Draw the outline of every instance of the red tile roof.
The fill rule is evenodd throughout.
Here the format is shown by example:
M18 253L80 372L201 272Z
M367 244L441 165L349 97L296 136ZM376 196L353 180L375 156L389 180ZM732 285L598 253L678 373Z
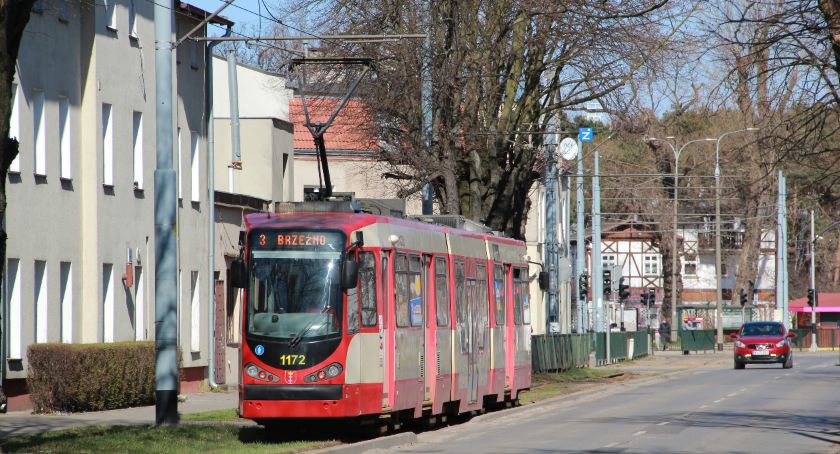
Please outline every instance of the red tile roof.
M325 134L325 145L328 152L332 150L355 151L378 151L377 139L370 130L374 120L368 108L362 101L350 99L343 107ZM305 126L305 117L301 97L295 97L290 101L289 112L289 118L294 127L294 150L314 150L315 146L310 132ZM318 121L325 122L338 106L340 99L336 98L307 98L307 108L309 112L310 120L314 123Z

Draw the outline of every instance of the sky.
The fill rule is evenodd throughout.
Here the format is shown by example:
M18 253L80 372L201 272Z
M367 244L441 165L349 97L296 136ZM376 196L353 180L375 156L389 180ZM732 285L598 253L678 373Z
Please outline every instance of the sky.
M219 14L235 22L234 28L234 32L250 35L252 30L259 27L261 21L259 15L263 16L262 22L264 33L267 33L270 24L272 20L270 15L266 13L265 8L259 0L235 0L232 4L227 7ZM186 2L212 13L225 3L220 0L188 0ZM220 36L223 32L223 28L211 26L209 36ZM270 5L275 3L273 0L265 2Z

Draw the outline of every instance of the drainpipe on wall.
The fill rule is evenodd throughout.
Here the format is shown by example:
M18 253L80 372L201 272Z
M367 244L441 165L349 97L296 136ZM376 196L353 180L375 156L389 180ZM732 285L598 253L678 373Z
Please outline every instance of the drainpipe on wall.
M235 50L230 50L227 56L228 70L229 100L230 110L232 151L231 162L228 173L229 177L229 192L234 194L234 169L241 169L240 136L240 121L238 107L238 87Z
M207 136L208 204L209 219L208 232L208 286L209 290L208 317L208 383L212 389L218 386L214 380L215 364L215 276L215 222L214 139L213 98L213 69L212 50L221 41L210 41L205 48L205 116ZM223 37L229 37L232 32L232 26L228 25Z

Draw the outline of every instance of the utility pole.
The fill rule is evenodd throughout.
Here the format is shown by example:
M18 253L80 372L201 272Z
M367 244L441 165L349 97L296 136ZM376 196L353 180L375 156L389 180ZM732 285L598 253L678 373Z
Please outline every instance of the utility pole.
M581 277L587 273L586 267L585 246L584 192L583 183L583 157L582 142L578 136L577 172L576 183L576 257L577 281L579 285L581 281ZM580 286L578 288L578 332L586 332L589 325L588 322L587 296L585 292L581 293Z
M155 337L156 362L155 373L156 425L178 424L177 396L178 382L177 355L177 280L175 224L176 216L176 174L173 168L173 114L172 55L173 45L171 41L173 11L166 5L159 2L154 4L156 102L156 168L154 176L155 192Z
M558 305L558 288L557 231L556 188L556 170L555 149L558 144L552 143L555 135L548 135L544 147L545 158L547 163L545 179L545 251L544 268L549 274L549 286L546 293L545 308L546 337L552 333L552 322L556 314L555 309Z
M787 288L788 279L787 272L787 237L786 204L786 179L783 172L779 171L778 176L777 226L777 240L776 302L776 307L782 311L782 321L787 328L790 329L790 320L788 308L789 301L788 297Z
M592 186L593 186L592 207L592 277L591 283L596 313L596 332L605 332L604 336L606 353L606 361L610 362L609 335L609 323L607 320L607 312L604 306L603 278L601 252L601 234L600 201L599 162L599 152L596 146L594 154Z
M423 129L423 137L426 153L432 153L432 124L433 120L432 105L432 91L431 68L431 45L430 38L431 30L425 35L423 65L422 70L421 102ZM422 214L427 215L433 214L432 187L431 183L427 181L422 188ZM431 24L431 0L426 1L429 24Z
M810 288L814 290L814 304L811 309L811 322L812 340L810 350L812 352L818 351L816 328L816 311L818 304L818 292L815 285L815 246L814 223L814 211L810 210L810 240L809 244L810 260Z

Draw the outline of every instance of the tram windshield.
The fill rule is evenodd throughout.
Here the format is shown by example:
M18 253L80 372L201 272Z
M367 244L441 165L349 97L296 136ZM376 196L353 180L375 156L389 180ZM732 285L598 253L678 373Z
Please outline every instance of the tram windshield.
M335 233L325 234L287 234L283 232L274 232L269 234L264 233L257 235L251 249L248 297L247 330L248 334L264 337L290 340L295 344L309 338L321 338L338 334L341 328L341 303L340 270L344 238Z

